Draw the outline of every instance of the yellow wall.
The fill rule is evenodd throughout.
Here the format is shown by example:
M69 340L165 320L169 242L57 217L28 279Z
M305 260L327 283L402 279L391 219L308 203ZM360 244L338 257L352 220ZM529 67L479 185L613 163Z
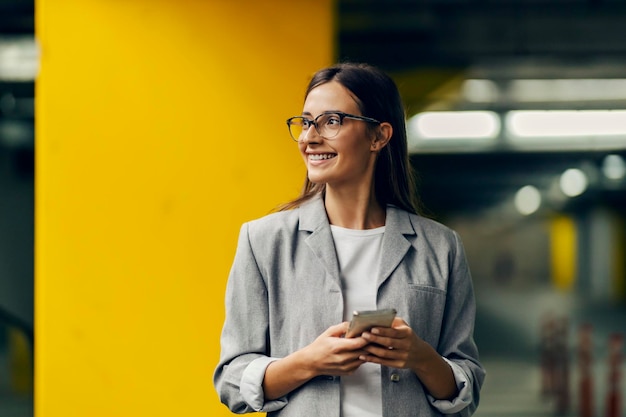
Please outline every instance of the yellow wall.
M241 222L262 215L299 192L304 172L294 143L289 139L284 119L301 111L302 95L310 74L333 60L333 0L298 2L298 14L290 0L246 1L216 0L128 0L36 0L36 33L41 49L41 69L36 92L36 359L35 404L37 417L188 416L231 415L218 401L211 379L219 348L219 335L223 318L223 293ZM295 44L306 48L289 52Z

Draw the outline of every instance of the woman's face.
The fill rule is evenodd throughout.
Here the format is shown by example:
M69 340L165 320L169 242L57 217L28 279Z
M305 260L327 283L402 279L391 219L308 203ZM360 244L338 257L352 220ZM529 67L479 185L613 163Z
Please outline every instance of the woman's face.
M309 129L299 143L299 148L307 168L309 180L313 183L325 183L331 187L369 185L374 171L376 155L371 146L374 141L374 134L368 127L368 123L363 121L345 118L338 134L331 139L327 139L320 136L314 126ZM336 111L362 116L356 101L348 90L335 80L316 87L308 94L305 101L302 115L310 119L314 119L323 112Z

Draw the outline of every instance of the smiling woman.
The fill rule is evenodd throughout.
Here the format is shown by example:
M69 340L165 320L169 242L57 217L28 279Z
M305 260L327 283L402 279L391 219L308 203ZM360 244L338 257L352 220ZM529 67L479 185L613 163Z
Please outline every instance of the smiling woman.
M360 113L358 104L347 89L338 82L332 81L316 87L307 96L304 107L304 128L310 125L315 125L316 129L304 129L299 138L299 147L307 168L309 180L314 183L326 185L326 193L339 192L361 188L368 190L372 189L373 172L378 153L387 143L393 131L389 122L379 122L375 119L356 115L352 117L341 117L341 115ZM316 115L314 120L310 119L311 115ZM329 110L331 109L342 109L343 111ZM367 126L368 122L372 127Z
M406 127L404 106L394 81L385 74L368 66L361 65L343 64L321 70L311 79L305 95L305 107L301 116L313 122L313 114L308 107L318 106L316 117L325 112L336 112L340 109L332 107L324 108L324 103L317 104L318 101L326 100L328 105L340 105L333 100L339 100L348 114L356 116L358 120L348 119L347 124L353 121L364 120L360 129L364 129L377 137L370 136L368 140L372 141L377 157L373 186L377 199L384 204L391 203L411 212L419 212L421 205L415 191L414 177L408 157ZM326 184L313 182L306 176L302 195L297 199L283 206L283 209L293 208L315 196L326 192ZM328 137L317 131L308 134L314 142L316 133L332 144ZM342 135L343 130L337 129L337 135ZM320 153L309 150L310 155ZM339 120L341 126L345 120ZM391 135L387 139L384 135ZM313 147L320 147L313 143Z
M477 407L484 374L473 338L475 308L471 278L460 239L453 230L420 216L407 149L404 108L395 84L387 75L368 65L347 63L319 70L309 83L301 115L286 120L308 171L301 196L281 207L280 212L243 224L226 291L226 317L222 332L220 361L214 375L215 386L223 403L236 413L264 411L270 416L293 416L310 415L355 417L398 416L436 416L447 412L469 417ZM351 338L345 337L353 310L393 309L398 313L390 326L377 326Z

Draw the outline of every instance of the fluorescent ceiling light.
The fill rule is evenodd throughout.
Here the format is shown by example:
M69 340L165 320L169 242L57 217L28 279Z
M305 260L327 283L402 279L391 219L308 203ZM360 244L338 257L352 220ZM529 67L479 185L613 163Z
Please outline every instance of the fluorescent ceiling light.
M465 100L476 103L489 103L501 100L512 102L528 103L533 102L585 102L626 100L626 79L517 79L506 82L497 83L488 79L468 79L463 82L461 93Z
M541 195L537 188L531 185L527 185L519 189L516 194L514 200L515 206L520 213L524 215L529 215L537 211L541 204Z
M610 154L605 157L602 164L602 171L605 176L606 177L611 180L619 180L623 179L626 175L626 164L624 160L620 155L614 154Z
M13 81L30 81L34 80L37 74L39 65L39 56L38 49L33 37L19 37L21 38L4 39L0 39L0 80Z
M478 103L488 103L497 101L500 95L499 87L495 82L485 79L469 79L464 81L461 88L462 94L467 101Z
M615 100L626 100L626 79L528 79L524 80L514 80L509 84L507 92L511 99L518 102L590 101Z
M568 169L561 175L559 183L560 187L564 194L570 197L574 197L580 195L587 189L588 181L586 174L582 170L578 169Z
M507 130L513 138L548 137L615 136L626 135L626 110L591 110L585 111L512 111L507 113L505 122Z
M443 139L493 139L497 137L500 131L500 120L497 114L493 112L487 111L445 112L428 112L420 113L412 117L408 122L409 134L420 140Z

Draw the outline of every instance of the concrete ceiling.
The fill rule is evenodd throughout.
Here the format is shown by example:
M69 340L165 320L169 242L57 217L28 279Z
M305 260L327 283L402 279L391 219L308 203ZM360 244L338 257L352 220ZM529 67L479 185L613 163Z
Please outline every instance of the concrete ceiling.
M512 109L626 109L626 97L590 103L580 102L546 101L539 103L519 103L503 100L478 104L465 101L459 96L459 89L464 79L489 79L502 86L516 79L626 78L626 2L613 0L339 0L338 5L338 59L373 63L395 75L411 115L425 108L451 110L491 110L502 112ZM573 151L543 150L521 152L503 151L476 152L472 149L422 153L418 152L411 157L420 176L420 192L427 208L436 217L450 214L488 211L498 207L511 207L515 191L529 183L547 194L565 169L582 167L592 178L588 192L576 199L548 208L559 210L580 208L602 203L618 210L626 210L626 187L625 183L607 185L599 174L605 155L613 153L626 157L626 137L624 143L605 150L592 146Z
M23 34L32 34L34 31L34 0L0 0L0 36Z
M341 57L356 58L381 66L388 70L404 70L419 67L456 67L465 68L486 60L528 57L577 64L590 60L622 58L626 55L626 37L624 31L626 20L626 2L618 0L367 0L339 0L338 37Z

